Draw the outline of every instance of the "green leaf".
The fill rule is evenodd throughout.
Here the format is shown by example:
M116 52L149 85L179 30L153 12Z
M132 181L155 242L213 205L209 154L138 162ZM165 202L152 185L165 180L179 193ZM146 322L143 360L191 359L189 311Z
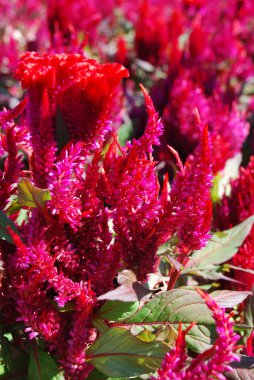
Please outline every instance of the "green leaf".
M94 326L99 332L104 333L108 330L108 326L107 325L102 319L98 318L93 318L93 320L92 321Z
M203 266L201 265L197 267L193 267L185 269L180 273L183 274L194 274L195 276L199 276L207 280L218 281L216 280L221 280L230 281L230 282L242 284L242 282L241 282L223 274L223 271L221 267L217 265L213 265L209 264L210 265L205 265Z
M238 250L249 233L251 229L254 222L254 215L248 218L244 221L238 225L232 228L222 232L215 233L209 241L206 247L201 250L195 252L191 257L190 261L196 268L200 265L204 266L210 264L220 264L232 258Z
M136 59L136 63L138 67L142 69L142 70L146 72L151 73L155 71L155 67L150 63L144 60L140 59Z
M86 379L87 380L106 380L109 378L106 376L95 368L96 369L92 370Z
M6 214L9 216L16 213L17 212L21 210L22 206L22 205L18 203L18 198L15 198L10 204L6 211Z
M133 126L131 120L126 118L126 120L124 120L124 122L121 126L118 131L118 137L119 143L121 146L125 146L127 141L130 140L130 139L133 134Z
M150 331L145 329L146 330L144 330L137 335L137 338L140 340L144 342L152 342L156 340L156 335Z
M112 321L120 321L125 319L129 317L134 313L136 312L139 306L139 302L133 302L111 301L107 301L101 308L97 314L96 317Z
M7 379L20 380L27 380L27 376L28 358L29 358L26 352L22 350L22 351L11 341L5 337L1 337L0 352L0 379L3 380Z
M41 189L35 186L31 183L29 179L25 178L24 178L22 179L21 179L18 185L18 203L21 205L33 208L40 207L44 207L47 201L51 200L50 190L46 189Z
M223 265L223 270L233 269L239 271L246 272L244 273L254 274L254 270L252 270L248 268L244 268L236 266L227 263Z
M220 200L220 196L219 193L221 177L220 174L217 174L213 179L212 183L211 194L212 202L215 203L219 201Z
M153 372L159 367L168 349L168 347L160 342L145 343L136 338L126 329L116 327L108 330L105 334L101 335L91 347L87 351L87 356L92 365L108 377L129 377L143 374Z
M212 200L215 203L219 201L223 196L224 194L229 196L231 189L230 181L231 181L239 176L239 168L241 164L242 160L242 155L243 154L239 153L234 156L234 157L227 160L224 169L218 174L214 177L213 182L213 186L211 190L211 194Z
M46 352L42 350L37 346L33 346L30 356L28 372L28 380L64 380L64 376L59 370L53 358Z
M185 289L176 289L162 293L155 297L139 310L130 317L125 320L123 324L136 324L144 326L149 325L155 326L164 323L169 323L177 333L178 322L182 322L184 328L185 328L194 321L196 324L187 335L186 340L189 347L196 352L201 352L210 347L212 334L214 333L214 321L209 310L204 301L197 293L198 292Z
M14 223L8 218L4 212L0 210L0 239L6 240L7 241L12 244L13 244L13 242L12 238L9 234L7 228L7 226L12 229L15 233L16 234L20 236L19 232Z

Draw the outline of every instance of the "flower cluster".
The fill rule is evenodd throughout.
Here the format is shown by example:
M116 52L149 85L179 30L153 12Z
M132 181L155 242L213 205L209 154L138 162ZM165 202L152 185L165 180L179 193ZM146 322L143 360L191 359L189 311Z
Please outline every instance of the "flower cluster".
M151 273L159 272L158 281L149 295L154 299L166 284L169 296L179 277L187 273L186 284L192 287L191 256L193 251L202 250L212 235L212 230L224 230L235 226L254 214L253 102L253 32L254 20L251 0L232 0L229 7L227 1L195 0L50 0L26 0L22 2L2 0L0 7L0 102L4 107L0 114L0 262L1 285L0 290L1 315L5 323L20 321L29 345L42 340L46 351L54 357L67 380L85 379L96 366L90 353L104 333L97 329L95 321L105 298L119 292L117 280L120 271L129 270L142 289L144 282L151 291ZM175 347L166 357L158 373L160 379L223 379L227 364L235 358L233 351L237 338L234 334L231 319L207 296L201 292L216 322L219 337L211 348L191 359L187 354L185 338L192 326L183 331L180 325ZM244 278L238 269L229 273L239 290L251 290L254 284L254 255L253 248L254 226L230 263L246 271ZM228 160L242 152L246 167L240 169L239 177L230 183L231 192L212 204L211 191L215 174L213 196L218 182L225 174ZM203 275L205 286L211 270L213 279L229 279L221 273L226 268L213 263L212 251L209 257L212 265L195 268L195 275ZM110 331L118 321L109 319L107 327Z
M24 323L31 339L37 336L42 337L50 351L56 354L66 373L66 378L79 379L86 377L92 367L85 362L85 349L95 338L91 320L98 296L112 289L117 271L124 268L131 269L140 281L146 280L148 274L156 270L158 263L157 252L159 245L175 234L179 237L178 250L187 256L193 249L202 247L208 239L211 221L210 205L211 163L207 128L200 124L200 143L190 162L177 176L170 194L165 188L161 195L156 170L156 163L152 156L153 146L158 144L163 128L152 102L145 89L141 86L147 107L148 117L146 130L139 140L134 140L121 148L114 134L103 159L102 149L109 137L115 97L121 80L128 72L118 64L101 64L78 55L39 55L35 53L26 53L20 61L16 74L27 91L27 99L13 111L4 111L2 115L3 124L2 149L9 154L3 175L3 208L12 193L17 196L17 182L23 175L27 176L37 190L49 189L51 198L46 205L36 202L37 207L30 209L27 219L19 229L21 235L9 230L16 247L15 251L4 243L0 247L5 270L5 277L2 287L2 301L5 312L13 305L12 314ZM22 172L21 162L17 149L21 134L27 134L29 167L29 173ZM22 113L25 106L24 129L15 126L13 119ZM66 135L67 140L61 140L57 134L59 126ZM193 188L198 188L199 198L193 197ZM66 308L71 310L67 314L61 311ZM196 224L201 225L195 233Z
M84 349L95 337L91 324L92 311L96 303L96 295L111 289L117 268L115 264L118 252L113 251L111 243L112 237L108 227L108 213L104 205L99 184L100 175L98 165L102 143L109 128L110 116L113 110L113 97L117 92L120 81L128 72L118 64L99 65L95 60L89 60L77 55L40 56L34 53L27 53L21 61L16 73L27 90L27 99L12 112L4 111L2 115L3 132L1 148L8 153L3 174L1 192L2 210L6 204L11 194L16 192L18 180L26 174L22 172L21 159L17 149L21 139L25 134L30 145L28 156L30 163L30 180L40 188L50 188L52 201L45 207L41 205L31 210L27 220L21 228L22 239L16 233L10 232L17 248L14 255L8 246L3 245L1 250L5 266L6 279L3 285L3 302L8 308L13 301L18 319L24 322L31 339L40 334L52 352L56 351L65 370L67 378L84 378L89 371L90 366L85 363ZM66 124L69 138L61 148L57 139L57 112L61 113L62 118ZM25 127L16 127L13 119L21 113L26 104ZM67 317L60 310L70 304L72 312ZM96 147L97 149L92 160L88 158ZM88 168L84 174L84 165Z

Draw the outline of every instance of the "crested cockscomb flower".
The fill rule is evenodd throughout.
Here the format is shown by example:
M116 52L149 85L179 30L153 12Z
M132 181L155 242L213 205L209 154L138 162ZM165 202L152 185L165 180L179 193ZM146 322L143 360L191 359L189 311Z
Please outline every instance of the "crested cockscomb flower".
M236 179L231 181L230 185L231 187L231 192L229 196L224 195L220 203L217 204L216 209L216 213L215 224L218 229L223 230L230 228L240 223L250 216L254 214L254 157L252 156L248 165L246 168L241 167L239 177ZM232 264L241 268L253 270L254 268L253 242L254 236L254 228L252 228L242 245L231 260ZM245 273L243 277L241 271L234 271L233 277L241 282L236 286L250 290L251 290L254 284L254 275L250 273Z
M214 302L210 296L199 289L197 289L198 292L205 301L212 313L212 315L216 323L216 329L218 336L213 346L199 355L191 361L187 361L185 337L192 326L191 324L187 330L183 331L180 323L176 344L172 351L167 354L163 362L161 367L158 371L158 379L163 380L210 380L214 379L223 380L227 378L222 374L226 371L231 371L230 362L239 360L237 356L234 352L236 348L236 343L239 338L239 336L234 333L233 326L232 314L226 315L223 309L222 309Z
M88 154L90 150L100 147L106 134L110 129L110 119L114 104L114 98L117 92L121 79L128 76L128 71L119 64L100 64L95 60L86 58L77 54L41 55L33 52L24 54L19 64L15 75L21 82L23 88L27 90L28 98L27 117L34 151L33 164L35 168L35 180L38 186L46 187L50 181L49 172L52 168L56 158L57 142L55 137L57 112L61 112L63 120L66 124L70 140L84 142L84 148Z

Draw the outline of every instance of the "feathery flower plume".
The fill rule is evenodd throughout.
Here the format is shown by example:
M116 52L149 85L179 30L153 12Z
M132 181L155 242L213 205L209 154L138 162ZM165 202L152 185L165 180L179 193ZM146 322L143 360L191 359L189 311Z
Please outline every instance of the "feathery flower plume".
M110 205L113 218L113 228L117 235L116 242L121 250L121 255L127 267L135 272L139 280L145 279L147 274L154 270L157 262L156 253L158 247L158 243L152 240L158 219L160 203L158 199L159 195L159 185L155 169L155 163L151 155L152 150L152 146L159 143L159 137L162 132L162 126L153 106L152 102L150 98L143 87L141 87L145 97L147 107L148 117L147 127L144 134L140 139L127 144L126 148L122 148L118 147L117 141L114 140L107 153L103 163L106 185L106 201ZM120 148L120 155L117 154Z
M14 119L18 117L23 111L26 104L26 99L11 111L7 111L5 110L0 113L0 125L1 129L0 138L0 154L3 155L7 152L7 157L4 163L4 171L0 170L0 209L4 209L8 202L10 195L15 192L15 186L22 175L22 154L18 153L19 144L24 143L23 139L27 138L26 130L19 129L15 124Z
M208 127L202 125L198 113L196 120L200 129L200 142L193 155L189 157L184 168L177 153L171 147L171 151L175 154L180 169L176 175L169 195L170 200L161 220L161 232L159 228L161 243L165 242L169 238L169 233L176 232L179 240L178 248L181 253L188 254L193 250L202 248L206 243L209 237L212 215L212 203L210 193L212 182L212 175L211 160L209 136L208 131Z
M240 223L250 216L254 214L254 157L252 156L248 165L246 168L241 167L239 177L236 179L231 181L231 192L229 196L224 195L220 203L216 204L216 218L215 220L217 229L224 230L230 228ZM253 248L254 236L254 227L253 227L235 256L231 259L232 265L252 270L254 269L254 252ZM242 289L251 290L254 284L254 275L250 273L245 273L243 277L241 271L234 271L233 274L234 278L242 283L236 286Z
M180 243L179 249L185 252L189 252L193 250L202 248L206 243L210 235L211 222L212 216L212 204L210 192L212 181L212 172L210 150L209 142L208 127L200 124L201 132L200 143L193 157L190 157L185 166L183 175L180 171L179 176L184 178L178 182L178 173L173 185L171 195L171 199L173 210L177 223L178 236ZM180 187L177 186L179 182Z
M186 75L179 75L174 82L169 95L168 103L163 112L163 121L165 124L165 131L163 139L175 148L181 155L184 159L196 148L199 138L199 127L196 122L195 112L193 111L196 107L200 114L201 119L206 121L210 135L211 145L211 155L213 172L216 173L224 168L226 161L231 158L241 150L242 145L246 138L249 132L249 124L246 120L246 115L242 114L238 111L235 102L231 105L223 104L223 100L222 95L218 92L214 91L213 95L208 97L203 88Z

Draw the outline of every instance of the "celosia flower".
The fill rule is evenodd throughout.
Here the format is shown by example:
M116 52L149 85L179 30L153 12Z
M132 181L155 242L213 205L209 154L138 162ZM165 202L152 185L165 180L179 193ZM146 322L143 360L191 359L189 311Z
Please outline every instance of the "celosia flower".
M206 206L210 205L208 197L211 174L207 130L202 131L202 138L193 160L176 178L170 198L165 185L161 195L156 169L156 164L152 156L153 146L159 144L159 138L162 132L162 124L146 91L141 87L145 98L148 115L146 131L140 139L131 141L122 149L118 144L115 136L104 157L101 150L109 127L109 118L113 105L113 98L121 78L128 73L118 64L99 65L95 60L88 60L78 55L46 55L42 57L35 53L29 53L22 59L17 72L28 92L27 118L32 142L32 153L30 161L31 181L40 187L48 187L52 198L44 207L34 208L29 211L27 219L19 229L21 237L10 230L16 249L11 249L2 242L1 252L5 265L5 276L2 287L3 309L8 316L12 306L12 315L22 321L31 339L37 336L43 339L48 349L55 354L65 371L65 379L80 380L87 376L92 368L86 361L86 349L96 338L91 322L98 296L114 288L114 279L118 271L124 267L133 270L139 280L146 280L147 274L157 269L158 258L156 254L158 247L175 233L179 235L180 246L184 254L206 242L210 221ZM57 151L57 143L55 138L57 109L59 109L66 124L71 140ZM195 187L195 195L189 191ZM200 196L197 200L196 187ZM200 225L195 231L194 224ZM188 222L181 218L189 218Z
M80 178L83 173L83 169L85 162L82 152L83 147L81 143L77 143L77 144L63 151L53 169L49 174L50 178L50 183L49 188L52 195L52 201L50 205L53 215L58 215L61 220L67 222L74 228L81 224L82 214L82 209L81 200L79 196L80 190Z
M217 204L216 211L216 217L215 219L216 227L222 230L230 228L240 223L250 216L254 214L254 157L252 156L248 165L246 168L241 167L239 177L231 182L231 192L229 196L224 195L220 203ZM252 227L251 231L238 251L231 261L233 265L247 269L254 270L254 254L253 250L254 228ZM254 275L250 273L245 273L243 277L241 271L234 271L232 276L242 284L236 285L241 289L251 290L254 284Z
M207 305L212 312L213 318L215 319L218 336L213 346L209 349L200 354L190 362L187 361L185 337L192 325L186 330L182 331L180 323L178 335L174 349L166 355L161 367L158 371L158 380L210 380L214 379L223 380L227 378L222 374L226 371L232 370L229 364L233 361L237 361L238 357L234 353L236 342L240 337L234 333L232 315L226 315L222 309L206 294L202 291L198 289L199 293L205 301ZM155 380L154 376L152 379Z
M45 55L41 57L36 53L27 53L20 62L17 73L24 87L28 89L28 101L26 111L27 124L31 137L32 153L30 159L31 181L41 188L49 187L52 200L45 206L30 210L28 217L20 230L22 238L10 231L16 246L15 252L1 244L1 253L5 263L5 276L2 289L8 302L3 301L3 308L8 314L10 305L15 304L16 317L24 323L30 339L38 336L44 339L48 349L56 354L65 371L66 379L79 380L87 376L93 366L86 364L85 348L96 338L91 323L93 311L97 296L110 290L114 286L113 280L117 272L120 258L119 251L112 245L112 233L109 228L109 214L104 202L103 193L100 187L101 175L100 171L101 147L105 140L105 134L110 130L111 116L114 100L121 78L127 75L127 71L121 65L115 64L100 65L94 60L88 60L78 55ZM14 125L12 118L18 116L22 109L22 105L10 112L3 112L2 121L4 133L2 137L2 147L11 157L7 159L3 179L3 201L5 206L8 196L15 190L13 186L22 175L19 169L17 146L21 139L20 129ZM58 108L67 126L71 141L57 151L56 130L56 121ZM67 319L65 313L60 310L70 306Z
M175 81L173 86L170 92L169 101L164 111L163 118L165 125L164 141L176 148L184 159L192 152L198 143L199 131L193 111L196 107L200 114L202 120L205 120L208 124L211 142L213 172L215 173L223 169L227 160L239 152L249 132L249 124L245 120L245 115L241 115L234 104L229 109L228 105L223 105L223 98L218 93L214 93L214 96L207 97L203 89L193 81L180 75ZM184 139L185 143L181 143Z
M104 161L104 166L106 186L106 201L111 207L111 211L113 215L113 220L114 230L117 234L116 241L122 257L127 267L135 272L139 280L145 279L148 273L154 270L157 262L156 253L158 246L158 242L153 240L153 234L156 228L160 211L159 194L159 185L155 169L155 163L151 155L152 150L152 146L158 144L158 139L162 131L162 126L154 109L150 98L142 87L145 98L149 117L148 116L147 128L143 136L137 141L130 143L124 148L120 148L116 141L113 142L108 151ZM120 156L118 153L118 149L120 149Z
M19 128L15 125L14 118L17 118L22 112L26 104L26 100L23 100L14 110L10 111L2 111L0 114L0 125L2 132L0 135L0 151L1 155L7 154L8 155L4 163L4 171L0 170L0 209L2 209L7 205L10 195L15 192L15 186L22 175L22 155L18 151L18 149L22 143L25 145L25 141L28 137L26 128Z
M160 226L157 233L161 244L165 242L175 232L179 240L178 248L182 254L187 255L193 250L202 248L206 243L210 235L210 231L212 216L212 205L210 192L212 181L211 155L209 138L207 126L201 125L198 114L195 122L199 125L200 131L200 141L193 156L190 156L185 166L183 166L177 153L175 152L179 169L173 182L171 190L169 194L170 200L166 206L160 220Z
M79 55L40 55L36 53L26 53L21 60L15 75L21 81L23 88L28 89L28 107L27 111L28 123L34 149L34 168L35 180L38 186L45 187L50 183L49 172L52 168L56 158L57 143L55 137L57 108L59 108L67 127L70 139L76 141L83 141L87 153L92 149L100 147L105 135L110 129L109 119L113 109L115 96L120 82L122 78L128 76L128 71L118 64L108 64L100 65L94 60L86 59Z
M46 6L44 1L30 0L22 0L22 3L17 0L10 2L6 0L2 0L0 6L0 13L1 17L0 26L1 39L0 44L0 76L8 74L11 74L16 67L21 54L33 45L41 48L46 46L47 32L45 20L46 12ZM38 30L40 34L38 35Z
M200 125L201 130L200 143L193 158L189 157L184 169L178 173L173 184L172 190L170 194L172 207L177 228L179 241L180 241L179 249L184 252L189 252L196 249L201 249L206 243L210 235L211 222L212 216L212 204L210 192L212 181L212 175L211 156L208 132L208 127Z
M68 45L72 46L71 40L73 32L81 32L86 33L88 37L90 42L94 42L96 28L98 24L102 17L101 13L99 11L98 7L95 6L94 1L90 0L85 0L78 2L74 0L49 0L47 6L47 18L49 30L51 34L51 40L54 41L54 38L57 33L60 32L63 38L63 42L68 50Z
M168 31L167 18L163 11L165 10L159 6L153 6L147 1L143 1L143 2L140 8L140 16L135 26L135 48L138 58L149 62L155 65L162 63L166 59L167 55L167 49L169 41Z

